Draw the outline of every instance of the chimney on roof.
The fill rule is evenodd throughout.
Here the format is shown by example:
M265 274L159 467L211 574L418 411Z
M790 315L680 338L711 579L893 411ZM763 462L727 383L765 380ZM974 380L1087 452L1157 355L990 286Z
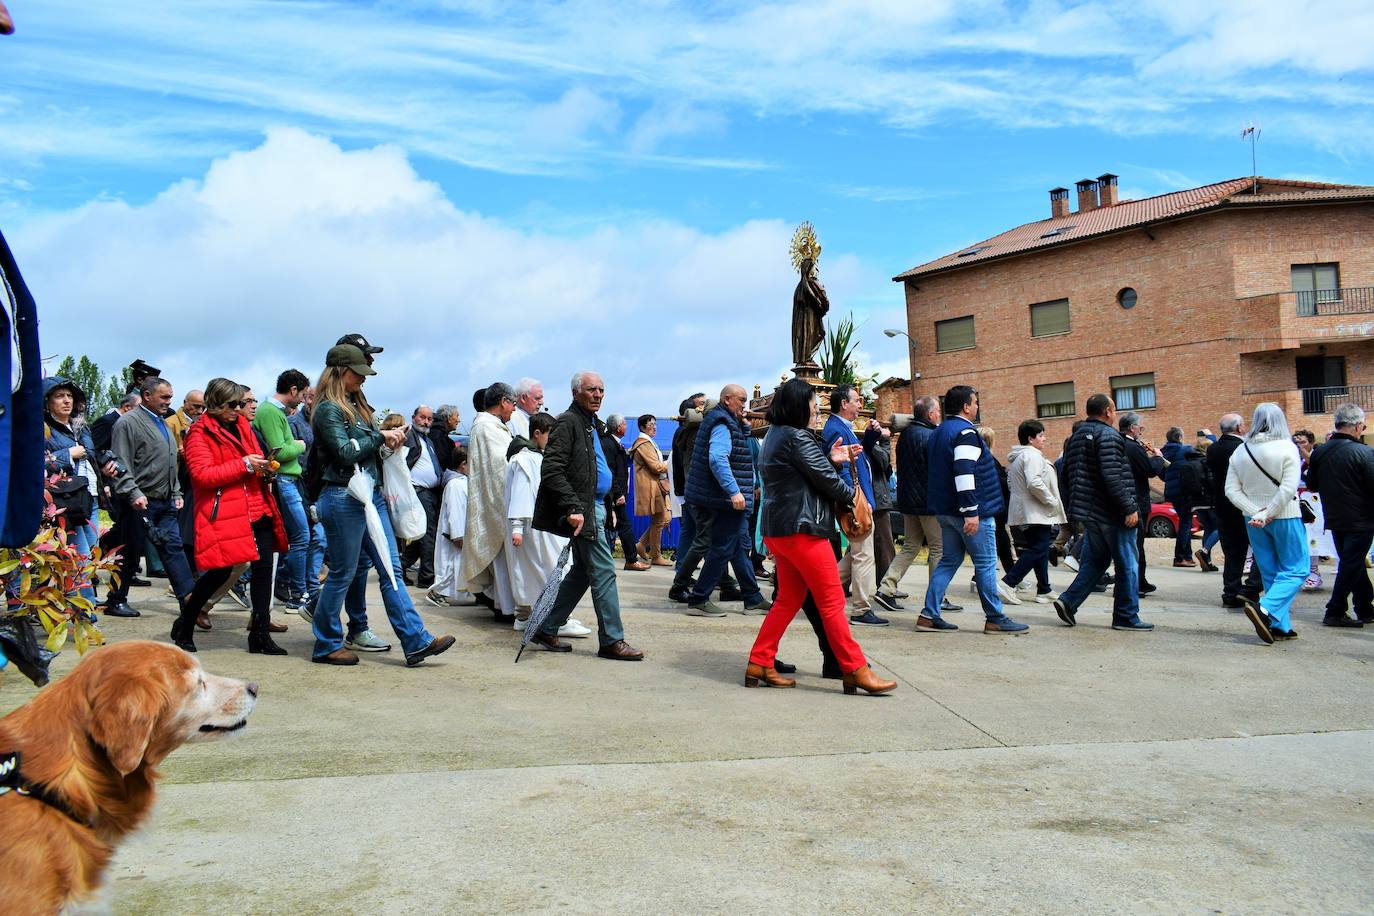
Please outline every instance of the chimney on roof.
M1049 191L1051 203L1052 218L1058 218L1067 216L1069 214L1068 189L1063 187L1057 187Z
M1085 179L1076 182L1078 205L1076 212L1086 212L1098 208L1098 190L1097 181L1092 179Z
M1109 207L1118 204L1118 176L1110 173L1105 173L1098 178L1098 183L1100 199L1099 207Z

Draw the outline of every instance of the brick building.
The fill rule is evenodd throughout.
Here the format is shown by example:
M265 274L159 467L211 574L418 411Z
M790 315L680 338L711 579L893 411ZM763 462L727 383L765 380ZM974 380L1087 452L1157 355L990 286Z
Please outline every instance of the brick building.
M1328 429L1333 406L1350 399L1374 411L1374 187L1244 178L1141 200L1118 201L1116 175L1077 183L1077 207L1071 211L1067 188L1050 191L1051 217L1023 225L900 274L893 279L904 284L909 332L916 343L911 366L921 391L940 394L956 383L979 388L983 422L1009 434L1022 419L1040 417L1054 442L1067 435L1089 394L1112 392L1119 407L1143 411L1152 441L1162 444L1167 426L1182 426L1188 438L1229 410L1248 415L1257 403L1272 399L1284 407L1292 428Z

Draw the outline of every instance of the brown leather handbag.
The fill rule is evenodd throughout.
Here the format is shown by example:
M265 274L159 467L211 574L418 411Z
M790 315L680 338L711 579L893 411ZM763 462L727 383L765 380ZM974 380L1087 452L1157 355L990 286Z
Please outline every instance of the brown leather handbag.
M848 461L851 477L854 483L855 496L853 508L845 508L837 505L835 509L841 530L849 541L861 540L869 535L874 529L873 511L863 491L851 456Z

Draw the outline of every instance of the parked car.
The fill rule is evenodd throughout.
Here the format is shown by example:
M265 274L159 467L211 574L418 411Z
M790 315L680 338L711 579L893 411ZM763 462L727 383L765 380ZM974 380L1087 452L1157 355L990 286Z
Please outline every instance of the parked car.
M1174 538L1177 532L1178 524L1178 516L1172 504L1166 501L1160 501L1152 504L1147 524L1146 533L1147 537L1164 538ZM1199 536L1203 530L1195 512L1193 516L1192 532L1194 536Z

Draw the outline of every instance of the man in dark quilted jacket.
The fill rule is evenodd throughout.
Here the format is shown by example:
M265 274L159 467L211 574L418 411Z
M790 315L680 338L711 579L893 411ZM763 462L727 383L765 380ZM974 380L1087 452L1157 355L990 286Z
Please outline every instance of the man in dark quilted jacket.
M1085 404L1086 420L1071 436L1065 453L1063 470L1069 519L1084 526L1085 540L1075 581L1054 602L1059 618L1069 627L1076 625L1076 612L1110 564L1116 563L1113 604L1112 629L1126 631L1150 631L1154 626L1139 619L1138 566L1134 528L1142 522L1124 438L1115 426L1115 404L1106 394L1093 394Z

